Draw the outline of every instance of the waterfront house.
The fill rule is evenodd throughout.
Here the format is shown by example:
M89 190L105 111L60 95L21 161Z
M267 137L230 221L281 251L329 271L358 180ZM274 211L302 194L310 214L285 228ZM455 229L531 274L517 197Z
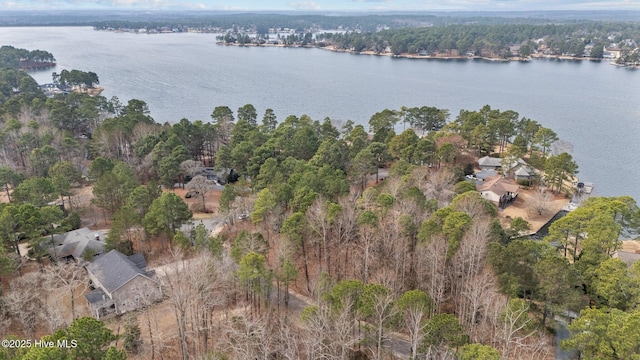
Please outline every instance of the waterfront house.
M517 166L513 172L514 178L517 182L524 181L530 181L534 179L538 176L538 172L536 170L529 166L525 164L519 164L519 166Z
M73 90L70 86L66 85L62 85L58 84L48 83L49 84L44 84L39 86L46 96L50 98L56 95L61 94L65 95L65 96L72 92Z
M511 180L501 176L497 176L486 180L484 183L476 184L476 190L480 193L482 197L496 204L500 208L504 208L516 200L519 192L519 186Z
M603 58L608 59L616 60L616 59L620 58L621 54L621 49L616 47L605 47L603 53Z
M482 171L493 171L502 170L505 176L514 178L517 181L529 181L534 179L539 174L536 170L528 165L525 161L520 158L518 158L509 165L508 168L504 168L502 160L504 159L486 156L479 159L478 164Z
M106 316L121 314L141 308L161 299L162 295L161 285L154 271L146 271L147 264L141 253L127 256L115 250L111 251L96 258L93 262L86 266L93 290L85 295L92 315L98 319Z
M481 170L497 170L501 168L501 160L502 159L493 157L492 157L487 156L483 157L478 160L478 164Z

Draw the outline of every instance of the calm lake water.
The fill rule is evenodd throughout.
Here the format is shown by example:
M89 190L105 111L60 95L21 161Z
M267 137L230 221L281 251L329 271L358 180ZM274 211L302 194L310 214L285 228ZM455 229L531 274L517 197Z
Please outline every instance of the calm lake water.
M216 45L215 35L190 33L149 35L95 31L91 28L38 28L23 27L19 28L0 28L0 45L11 45L19 48L48 50L57 58L58 67L31 74L40 83L51 83L51 73L69 69L97 72L106 97L117 96L124 103L133 97L148 102L152 115L157 122L175 122L183 119L208 121L215 106L226 105L234 110L247 103L253 104L261 115L266 108L272 108L280 120L289 115L307 114L314 119L350 120L366 125L371 115L384 109L427 105L450 109L453 118L462 109L476 110L487 104L502 110L512 109L556 131L561 139L573 144L572 154L580 166L579 179L595 183L597 195L609 196L630 195L640 201L640 71L616 67L605 62L537 60L527 63L500 63L480 61L443 61L420 59L406 59L337 53L319 49L234 47Z

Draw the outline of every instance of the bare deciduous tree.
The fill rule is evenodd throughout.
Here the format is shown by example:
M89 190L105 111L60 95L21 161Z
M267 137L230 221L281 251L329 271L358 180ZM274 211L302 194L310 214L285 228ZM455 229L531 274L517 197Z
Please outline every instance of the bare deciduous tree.
M397 305L403 316L402 327L409 335L411 351L411 357L414 358L418 355L418 347L422 342L425 337L425 329L427 325L426 319L431 305L430 300L424 292L417 290L413 290L405 293L397 300Z
M75 298L76 294L83 292L86 288L88 284L88 278L87 271L77 263L73 262L61 262L45 268L45 282L47 289L52 291L61 290L65 291L68 295L70 300L72 318L70 322L76 319L76 313Z
M179 343L183 359L205 356L209 352L215 329L214 310L227 304L230 285L228 281L236 279L227 277L229 273L234 273L233 268L224 267L225 263L214 258L206 251L193 258L187 259L180 250L174 250L166 260L160 275L170 303L173 307L177 325Z
M430 171L428 179L425 193L438 200L439 203L444 203L451 199L455 194L452 189L456 179L456 175L450 170L445 168L445 169L436 170Z
M462 325L468 330L475 324L477 308L477 303L472 301L468 301L466 291L473 291L473 280L483 271L486 261L487 245L491 235L490 221L486 218L482 218L473 222L468 230L463 237L459 247L451 262L450 268L448 272L450 278L451 288L451 297L455 307L457 316Z
M206 194L210 191L214 189L214 183L210 181L203 175L196 175L186 186L186 188L195 190L202 199L202 203L203 211L206 212L206 206L205 202Z
M285 319L277 322L277 330L276 345L279 350L278 354L282 359L291 360L296 360L301 359L301 352L298 345L301 341L300 331L291 323Z
M368 283L371 271L372 264L374 261L376 246L378 231L377 226L374 226L361 224L359 234L360 234L357 248L359 251L360 262L359 267L360 272L359 277L364 284Z
M331 272L331 255L329 251L329 242L333 239L330 235L331 225L333 214L330 213L329 205L324 198L320 197L314 201L314 202L306 211L307 222L311 230L312 235L316 240L317 245L318 271L318 277L325 270L330 276Z
M230 326L226 327L226 335L230 340L228 343L232 355L232 359L248 359L267 360L271 359L275 343L275 334L271 332L264 318L258 317L250 319L241 316L232 318Z
M318 306L309 307L304 310L302 314L302 328L303 338L302 345L304 348L307 359L348 359L350 353L360 341L357 331L359 324L354 318L352 311L355 306L354 299L345 297L341 307L332 307L323 303Z
M432 299L434 303L431 315L440 312L445 298L445 290L447 285L446 266L446 259L448 246L443 236L433 236L430 242L418 247L417 257L423 260L419 262L417 271L420 284L424 284L425 289Z
M190 356L187 340L189 335L187 332L187 315L188 305L191 297L188 270L188 263L183 257L183 253L179 250L173 250L168 258L165 259L163 282L163 287L166 291L170 302L173 308L178 328L178 334L181 352L181 356L183 360L188 360Z
M538 188L533 194L530 203L529 201L528 211L534 213L538 215L542 215L546 213L550 210L551 195L546 191L542 188Z
M9 316L9 307L7 303L7 301L4 297L0 297L0 337L4 338L7 334L8 331L11 324L11 320Z
M520 350L522 350L527 347L527 339L536 334L535 328L533 326L533 320L529 316L530 306L525 300L519 299L512 299L503 303L498 330L498 334L502 347L502 356L506 358L512 358L512 354L516 354Z
M372 352L373 358L377 360L383 359L383 353L387 349L386 344L390 338L390 333L386 331L397 315L398 311L394 301L395 299L391 291L381 286L370 284L366 286L365 291L361 299L360 310L365 310L366 316L372 324L374 332L374 338L375 348ZM369 291L370 288L377 290Z
M27 338L34 338L37 329L42 319L42 309L44 304L42 288L43 284L43 278L40 272L32 272L15 279L11 282L10 290L5 296L5 302L13 319L19 323L24 333Z
M431 171L427 166L421 166L414 169L411 174L411 179L415 186L419 188L425 194L429 189L429 182Z
M302 344L308 359L328 359L334 357L334 346L339 346L339 344L332 343L331 339L329 338L330 334L327 330L332 328L332 316L329 308L325 306L316 306L305 309L302 314L303 334L305 340ZM348 319L351 324L355 323L352 319Z
M354 201L350 200L347 196L340 199L338 203L340 207L339 213L332 225L332 232L337 240L336 249L337 249L336 260L336 276L338 280L348 276L347 270L351 270L351 276L355 276L354 267L346 265L350 263L350 252L353 251L354 245L358 235L357 219L359 211Z
M487 336L483 331L483 327L488 320L489 311L488 311L490 303L495 294L497 294L496 281L494 274L491 271L485 270L475 276L467 282L467 286L462 293L468 313L462 324L469 331L472 341L477 342L483 342Z
M207 354L210 341L214 328L213 316L215 308L226 304L226 300L221 291L223 284L220 278L220 271L210 256L205 256L202 262L189 267L188 271L191 297L189 309L191 317L191 325L195 350L195 354L202 355Z
M204 167L201 161L191 160L184 160L180 165L180 167L185 176L186 175L187 175L193 178L198 172L204 168Z

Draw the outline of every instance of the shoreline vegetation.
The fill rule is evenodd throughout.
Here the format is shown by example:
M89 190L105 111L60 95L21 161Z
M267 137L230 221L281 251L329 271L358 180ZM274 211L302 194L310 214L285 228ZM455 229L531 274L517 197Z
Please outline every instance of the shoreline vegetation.
M299 45L275 44L266 44L246 43L242 44L236 43L227 43L223 41L217 41L216 45L226 46L249 47L269 47L292 48L314 48L326 50L334 52L345 53L360 55L385 56L395 58L438 60L446 61L451 60L480 60L493 62L506 63L515 61L520 62L529 62L535 59L562 60L573 61L586 61L603 62L611 59L599 59L587 57L583 57L560 55L549 55L537 53L527 57L512 57L506 58L474 55L472 56L456 54L455 51L451 54L444 54L426 55L405 53L395 54L388 52L362 51L357 51L339 48L335 46ZM640 65L619 64L614 61L609 61L610 65L632 69L640 69Z
M427 105L377 111L366 124L312 119L309 115L279 117L268 107L261 118L250 102L234 111L226 105L215 106L208 121L156 122L144 100L94 99L85 94L56 94L48 99L28 73L0 65L0 111L3 128L1 180L0 231L0 335L4 339L0 359L65 358L133 359L162 357L170 358L369 358L550 359L560 350L590 359L631 358L638 353L637 329L640 324L640 268L614 252L624 249L621 237L638 235L640 208L632 197L591 197L556 222L541 224L549 231L540 241L529 237L536 224L553 215L572 193L578 165L569 154L551 146L561 140L553 130L512 110L501 111L487 104L478 110L462 110L452 119L449 110ZM54 86L66 89L98 87L98 74L74 69L52 74ZM38 339L52 345L18 350L20 339ZM7 63L13 64L22 49L5 49ZM79 339L77 348L52 344L67 339ZM113 292L104 286L126 278ZM141 287L159 289L152 298ZM584 332L604 328L585 339ZM103 266L114 255L119 263ZM394 130L402 121L403 133Z
M200 33L217 34L215 39L223 44L241 46L256 46L320 48L337 52L416 59L457 60L470 59L497 62L521 61L526 62L536 58L576 61L589 60L610 62L614 65L636 69L640 67L640 24L636 21L591 21L581 18L586 14L574 14L570 18L551 12L532 15L530 18L481 16L477 14L460 16L414 15L347 16L271 15L238 15L198 21L189 21L178 19L152 22L132 21L105 21L94 24L94 30L100 30L141 34Z

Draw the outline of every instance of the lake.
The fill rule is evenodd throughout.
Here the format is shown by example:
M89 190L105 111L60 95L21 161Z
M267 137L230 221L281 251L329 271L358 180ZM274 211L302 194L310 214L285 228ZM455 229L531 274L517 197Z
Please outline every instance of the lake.
M40 49L53 53L57 60L57 68L31 73L39 83L51 83L51 73L74 69L97 72L106 97L117 96L124 103L132 98L143 100L149 105L152 117L158 122L176 122L183 118L208 121L215 106L225 105L234 110L247 103L253 104L261 117L266 108L272 108L280 120L289 115L308 115L315 119L351 120L366 125L371 115L381 110L425 105L449 109L453 119L461 109L477 110L486 104L501 110L511 109L554 130L561 139L573 145L571 152L580 167L579 180L596 183L595 194L605 196L631 195L640 201L640 164L637 159L640 149L640 71L613 66L605 62L542 60L503 63L478 60L452 60L404 59L330 52L320 49L219 46L213 34L184 33L151 35L95 31L88 27L21 27L17 28L0 28L0 44L33 50Z

